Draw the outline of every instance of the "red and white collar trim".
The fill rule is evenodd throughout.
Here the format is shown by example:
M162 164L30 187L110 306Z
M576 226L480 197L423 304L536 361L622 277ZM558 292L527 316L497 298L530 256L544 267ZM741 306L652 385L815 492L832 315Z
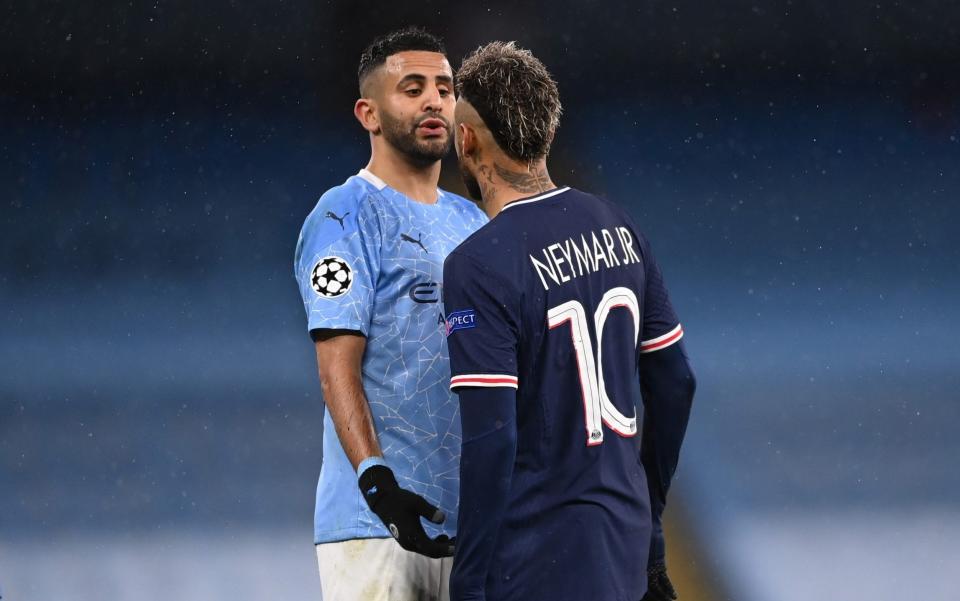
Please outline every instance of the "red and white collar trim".
M531 203L548 198L552 197L570 190L569 186L568 187L558 188L540 195L530 198L510 202L505 205L500 211L516 206Z

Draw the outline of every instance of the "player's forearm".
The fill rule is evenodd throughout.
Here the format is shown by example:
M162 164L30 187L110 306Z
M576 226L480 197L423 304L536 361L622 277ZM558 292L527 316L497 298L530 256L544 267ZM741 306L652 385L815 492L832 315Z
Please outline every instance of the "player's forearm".
M372 415L359 378L344 378L340 381L336 375L329 382L322 384L323 395L341 445L355 470L365 458L383 455L373 424Z
M359 335L344 334L316 339L318 368L324 401L342 446L355 470L365 458L382 455L368 401L364 393L361 374L361 364L365 346L365 338Z
M667 493L678 463L680 451L688 422L696 385L694 376L682 344L678 343L661 350L644 355L640 365L641 388L645 411L641 452L641 459L647 476L654 530L650 558L651 562L663 559L664 549L661 518L666 502Z
M485 600L484 589L503 517L506 509L516 452L517 438L515 416L516 392L511 388L472 388L460 391L461 416L464 428L464 438L461 454L461 483L456 555L450 582L451 601Z

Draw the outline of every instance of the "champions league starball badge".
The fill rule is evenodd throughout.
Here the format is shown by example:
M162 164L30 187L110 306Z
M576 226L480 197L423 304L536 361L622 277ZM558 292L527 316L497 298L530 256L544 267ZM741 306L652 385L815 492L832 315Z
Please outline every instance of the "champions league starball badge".
M344 259L334 256L328 256L318 261L313 269L311 276L311 286L315 293L326 298L335 298L347 294L353 282L353 274L348 264Z

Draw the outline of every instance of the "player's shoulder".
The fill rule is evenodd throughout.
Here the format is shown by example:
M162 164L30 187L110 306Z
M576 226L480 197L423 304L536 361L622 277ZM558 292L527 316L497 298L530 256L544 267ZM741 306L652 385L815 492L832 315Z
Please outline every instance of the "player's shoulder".
M315 206L306 219L304 226L305 231L324 225L330 220L346 226L345 216L350 215L356 217L362 210L367 210L369 206L378 196L378 188L372 183L358 175L350 177L342 184L329 189L321 195Z
M641 250L646 243L646 239L636 220L630 213L623 204L604 195L578 190L571 190L576 193L571 200L585 210L592 212L599 222L620 222L629 227L632 233L636 235L641 245Z
M510 272L512 266L509 261L496 260L497 258L511 255L521 236L516 228L507 223L498 216L484 224L465 238L454 250L449 253L444 262L444 282L450 281L477 282L490 275L496 280L508 282L514 279Z
M315 206L305 219L298 238L295 253L295 265L299 263L306 250L323 248L343 239L359 236L377 237L375 231L379 226L379 218L376 211L379 190L375 183L361 177L364 171L357 175L349 177L343 184L330 188L320 197Z
M524 232L540 218L535 212L524 210L534 201L551 196L551 192L537 197L524 199L507 204L500 212L478 229L464 239L455 251L463 256L475 258L482 261L484 257L489 257L491 248L496 247L498 255L507 252L512 247L521 245L526 237ZM569 188L564 188L560 190L564 192Z
M485 214L474 201L468 199L452 192L437 188L451 208L456 211L464 214L472 218L480 218L485 222L488 220Z
M500 221L506 226L528 228L531 223L543 224L548 223L567 222L591 215L599 216L612 213L618 217L624 212L616 203L600 195L567 186L563 186L534 196L513 201L505 205L496 219Z
M573 204L586 211L600 214L602 220L602 214L610 215L620 220L626 221L632 225L633 221L628 212L624 209L623 205L601 194L575 189L571 189L567 199Z
M481 226L470 234L450 253L451 257L455 255L467 258L478 260L485 256L489 256L490 244L499 245L501 236L506 232L503 221L497 215L494 219L487 221ZM487 252L483 252L485 248ZM483 216L486 219L485 213Z

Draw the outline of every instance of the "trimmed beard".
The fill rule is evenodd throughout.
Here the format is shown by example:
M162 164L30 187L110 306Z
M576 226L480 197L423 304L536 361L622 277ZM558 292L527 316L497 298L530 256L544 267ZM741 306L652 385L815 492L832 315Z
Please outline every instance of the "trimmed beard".
M415 165L426 167L442 159L449 151L453 141L449 126L446 127L447 135L446 141L436 140L419 140L416 133L419 123L426 118L441 118L432 115L411 123L409 126L385 111L381 111L381 131L387 142L405 156Z

